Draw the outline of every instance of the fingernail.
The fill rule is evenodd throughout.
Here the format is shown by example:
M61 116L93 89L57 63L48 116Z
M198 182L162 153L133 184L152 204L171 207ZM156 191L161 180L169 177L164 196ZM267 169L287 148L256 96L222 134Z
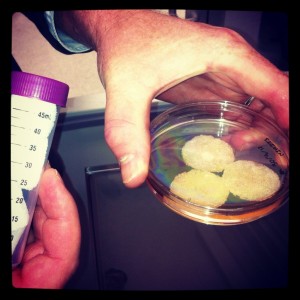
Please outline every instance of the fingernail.
M49 160L48 160L45 166L45 170L46 169L52 168L51 167Z
M55 175L57 178L57 179L62 180L62 179L58 171L56 170L58 169L54 169Z
M129 155L125 155L119 159L119 164L122 165L126 164L127 163L133 159L134 157L134 155L132 154L127 154Z
M255 146L255 144L250 142L245 142L241 144L238 149L240 151L244 151L250 149L254 146Z
M129 154L122 157L119 161L121 168L122 173L123 183L126 184L130 182L145 171L146 167L142 160L137 157L133 154Z

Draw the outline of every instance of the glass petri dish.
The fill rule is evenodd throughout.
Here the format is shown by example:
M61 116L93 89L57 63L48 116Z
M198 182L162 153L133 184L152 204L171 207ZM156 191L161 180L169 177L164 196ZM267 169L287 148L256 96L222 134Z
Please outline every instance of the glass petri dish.
M252 110L244 105L225 100L221 101L206 101L175 106L165 111L152 120L150 127L151 141L151 153L147 183L156 198L167 207L180 215L201 223L219 225L235 225L250 222L265 216L275 211L288 201L289 183L289 140L285 133L270 119ZM198 138L205 136L214 141L220 141L232 150L233 158L227 162L218 170L210 169L197 164L203 157L207 157L212 163L220 158L225 149L221 147L217 152L215 143L211 143L211 149L200 142L192 152L187 152L189 142ZM220 203L216 204L214 193L222 189L228 190ZM178 180L180 174L188 174L185 180ZM209 173L213 180L201 175Z

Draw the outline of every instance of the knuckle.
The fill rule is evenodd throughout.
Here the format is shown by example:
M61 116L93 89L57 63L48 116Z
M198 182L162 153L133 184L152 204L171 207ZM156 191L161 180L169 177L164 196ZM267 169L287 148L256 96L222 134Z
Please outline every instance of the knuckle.
M126 120L122 119L112 119L114 120L110 120L105 123L104 134L105 139L107 143L110 147L117 147L123 144L130 136L134 130L135 125L132 123Z

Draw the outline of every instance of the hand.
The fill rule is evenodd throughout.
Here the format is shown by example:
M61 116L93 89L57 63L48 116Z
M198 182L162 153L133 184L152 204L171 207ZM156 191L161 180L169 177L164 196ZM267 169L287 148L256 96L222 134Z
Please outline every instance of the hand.
M39 189L39 196L33 219L33 225L35 240L27 245L21 265L13 270L12 277L13 286L17 288L38 288L57 289L62 288L72 274L75 270L78 264L81 233L78 213L76 205L73 198L66 188L61 178L56 170L49 168L45 170L42 176Z
M92 47L97 51L99 76L106 90L107 101L105 115L105 139L120 163L124 184L131 188L141 184L147 176L150 153L149 119L151 102L155 98L171 102L175 104L205 100L224 99L243 102L250 96L255 96L271 109L280 126L287 130L289 126L289 101L288 76L279 70L253 48L237 33L228 29L180 19L148 10L93 10L89 11L70 11L57 14L58 24L70 35L77 40Z

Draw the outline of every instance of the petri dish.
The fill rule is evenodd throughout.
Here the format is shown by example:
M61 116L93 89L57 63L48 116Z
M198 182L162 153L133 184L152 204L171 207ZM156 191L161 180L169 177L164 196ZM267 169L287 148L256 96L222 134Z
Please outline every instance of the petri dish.
M168 109L153 119L150 126L151 144L151 152L147 184L154 195L162 204L182 216L201 223L217 225L235 225L250 222L266 216L275 211L287 202L289 197L289 140L286 134L271 119L253 111L247 106L225 100L220 101L206 101L175 106ZM224 151L224 144L227 150L231 148L233 155L218 169L209 169L197 162L208 158L211 164L218 160ZM222 201L215 201L215 196L222 193ZM201 141L207 139L215 141L211 145ZM228 193L224 196L222 190L227 189ZM194 140L198 140L193 147L190 146Z

